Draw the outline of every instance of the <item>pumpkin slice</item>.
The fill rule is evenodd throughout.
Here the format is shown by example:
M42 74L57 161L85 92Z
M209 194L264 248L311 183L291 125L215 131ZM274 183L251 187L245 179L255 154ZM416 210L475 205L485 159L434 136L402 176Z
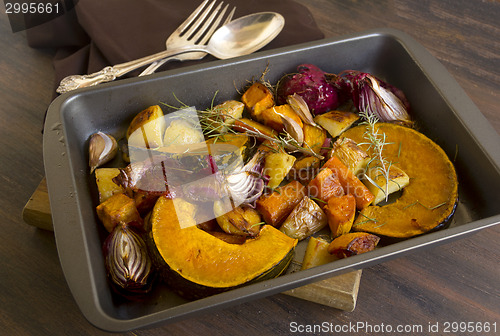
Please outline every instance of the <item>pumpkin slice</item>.
M195 225L190 226L180 225L178 218L182 218L185 223L185 217L195 216L192 212L182 209L190 209L183 200L160 197L153 210L151 217L151 233L155 257L161 273L168 284L174 288L180 295L189 299L201 298L237 287L278 276L286 269L292 259L297 240L291 238L269 225L264 225L256 238L247 240L242 244L230 244L200 229Z
M410 128L394 124L380 123L376 127L387 136L383 154L387 160L397 164L409 177L409 185L404 188L401 195L395 202L382 206L369 206L363 209L353 225L353 230L369 232L381 236L400 238L407 238L425 233L445 226L450 219L454 212L458 198L458 185L456 173L454 167L443 150L435 143L423 134ZM343 136L351 138L358 143L367 141L362 137L366 130L366 126L358 126L344 132ZM369 153L368 144L360 146Z

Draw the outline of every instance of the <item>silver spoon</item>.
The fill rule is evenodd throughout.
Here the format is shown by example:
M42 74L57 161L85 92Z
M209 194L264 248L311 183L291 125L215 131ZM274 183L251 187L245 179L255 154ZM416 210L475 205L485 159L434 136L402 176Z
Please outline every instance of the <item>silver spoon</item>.
M216 30L210 39L207 45L195 45L182 47L164 51L142 58L113 66L109 66L96 73L85 75L77 75L69 76L63 79L56 91L59 93L64 93L78 88L96 85L103 82L108 82L127 73L164 58L188 52L197 51L208 53L220 59L225 59L249 54L258 50L269 43L280 33L284 26L284 19L282 15L272 12L262 12L245 16L234 20Z

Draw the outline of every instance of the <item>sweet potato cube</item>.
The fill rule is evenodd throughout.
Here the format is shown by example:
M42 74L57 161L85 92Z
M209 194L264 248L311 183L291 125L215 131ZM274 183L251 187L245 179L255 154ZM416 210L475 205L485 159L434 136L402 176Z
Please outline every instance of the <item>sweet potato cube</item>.
M343 258L358 254L365 253L374 249L378 243L380 239L378 236L364 232L357 232L353 233L349 233L338 237L332 241L328 248L328 253L335 255L339 258Z
M327 134L326 130L320 127L316 127L308 124L304 124L303 128L304 138L304 143L303 147L310 149L316 153L320 152L325 141L327 137Z
M134 200L124 194L115 194L96 207L96 211L99 218L108 232L111 232L116 225L123 225L134 222L143 222L136 207Z
M275 227L279 227L286 217L291 213L294 208L306 194L306 189L299 181L291 181L291 182L278 188L273 193L262 195L256 202L256 208L261 214L265 222Z
M327 205L323 209L328 219L328 224L331 230L332 237L337 237L341 235L349 233L352 227L354 220L356 209L356 202L354 196L349 194L343 196L337 197L333 197L329 198Z
M278 132L284 131L285 126L282 120L281 115L288 117L297 122L297 123L302 129L303 125L303 122L297 114L289 104L283 104L285 105L274 106L264 110L260 113L259 119L263 124L273 129Z
M335 174L328 168L324 168L317 174L315 178L310 181L307 187L308 191L309 197L318 199L322 202L326 203L330 197L338 197L344 195L344 190L339 180Z
M329 168L338 178L343 189L345 194L351 194L355 197L356 201L356 206L358 210L362 209L371 204L374 199L374 195L370 191L336 156L332 156L323 166L325 168Z
M308 184L312 180L314 176L316 176L320 167L320 163L321 163L320 159L312 156L309 156L296 160L292 168L288 174L288 179L292 180L296 180L304 184Z
M262 111L274 105L274 100L272 92L264 85L259 82L255 82L246 90L241 99L247 109L250 113L253 118L260 121L260 115Z

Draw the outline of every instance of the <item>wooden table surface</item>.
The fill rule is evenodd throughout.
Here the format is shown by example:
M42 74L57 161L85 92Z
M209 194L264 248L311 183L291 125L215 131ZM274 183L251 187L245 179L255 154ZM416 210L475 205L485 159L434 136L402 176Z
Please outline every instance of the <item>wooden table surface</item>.
M334 327L354 325L361 322L376 328L383 326L423 326L424 332L407 334L431 335L427 328L438 323L441 331L432 335L444 334L445 322L496 323L497 333L500 328L500 226L495 226L464 239L365 269L362 277L357 306L354 312L345 312L280 294L158 328L130 332L126 335L254 335L299 334L294 327L326 323ZM87 322L75 303L65 281L59 262L53 234L27 225L22 221L21 210L43 176L41 125L44 113L52 97L53 75L50 51L30 49L26 44L25 33L12 33L4 11L0 15L0 193L0 333L10 335L95 335L106 334ZM387 1L299 0L309 8L327 37L382 27L397 28L410 34L440 60L496 129L500 133L500 4L499 0ZM486 332L466 332L465 335L494 335Z

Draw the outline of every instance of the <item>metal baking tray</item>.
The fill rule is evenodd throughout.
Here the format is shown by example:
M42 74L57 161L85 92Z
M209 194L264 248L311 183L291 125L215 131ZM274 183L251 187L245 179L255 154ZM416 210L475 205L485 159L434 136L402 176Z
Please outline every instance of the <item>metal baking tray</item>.
M186 317L277 293L353 270L362 268L428 247L453 240L500 222L500 145L500 137L452 77L438 61L410 36L396 30L380 29L334 39L327 39L258 53L235 59L211 62L170 71L143 78L128 79L76 91L58 97L49 108L44 135L44 160L55 235L61 264L68 284L77 303L86 318L97 327L110 331L123 331L173 322ZM269 70L265 78L274 83L285 73L295 72L297 64L312 63L329 72L336 73L346 69L354 69L373 73L404 91L412 105L412 111L422 132L439 144L454 162L459 176L459 203L452 223L448 228L379 248L374 251L303 271L292 273L206 298L190 302L182 299L165 287L159 285L144 302L124 301L115 295L108 285L101 249L105 233L95 214L96 197L95 182L89 173L87 149L89 136L98 130L117 135L123 134L134 115L146 107L163 102L176 103L173 93L179 100L201 108L208 107L216 91L218 100L239 98L236 88L242 88L248 80L259 77L265 69Z

